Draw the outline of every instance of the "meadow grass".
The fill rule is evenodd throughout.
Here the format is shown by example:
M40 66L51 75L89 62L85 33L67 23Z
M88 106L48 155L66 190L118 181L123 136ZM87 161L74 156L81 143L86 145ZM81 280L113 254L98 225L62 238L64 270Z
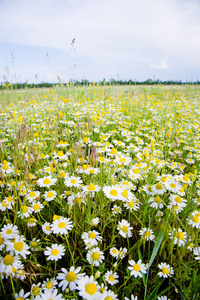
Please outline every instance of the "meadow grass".
M2 221L0 231L0 299L50 299L54 300L65 299L146 299L150 300L183 299L200 299L200 273L199 269L200 253L199 235L200 221L200 104L200 88L196 86L99 86L95 84L86 87L64 86L58 85L51 89L9 90L1 90L0 103L0 216Z

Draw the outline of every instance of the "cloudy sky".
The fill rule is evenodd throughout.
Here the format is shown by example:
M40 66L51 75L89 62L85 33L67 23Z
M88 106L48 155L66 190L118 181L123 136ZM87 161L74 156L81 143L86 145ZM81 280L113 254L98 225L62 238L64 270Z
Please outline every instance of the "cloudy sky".
M200 80L200 0L0 0L0 82L7 80L14 82L40 82L45 81L58 83L58 76L63 83L73 79L87 79L91 81L116 79L130 79L139 81L149 79L193 81Z

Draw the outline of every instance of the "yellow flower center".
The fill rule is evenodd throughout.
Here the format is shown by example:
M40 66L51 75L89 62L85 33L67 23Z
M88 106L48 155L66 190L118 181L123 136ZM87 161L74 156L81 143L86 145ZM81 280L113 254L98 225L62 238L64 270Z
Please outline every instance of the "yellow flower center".
M123 197L128 197L128 192L129 191L125 190L121 193Z
M8 170L10 168L6 165L3 165L2 169L4 170Z
M13 198L12 197L8 197L7 200L8 202L12 202L13 200Z
M150 232L151 231L147 230L144 235L146 236L144 237L150 237Z
M22 207L22 213L26 213L28 210L28 206L24 205Z
M155 187L156 189L161 190L162 190L163 187L161 183L157 183Z
M171 183L170 186L172 188L176 188L176 185L173 183Z
M4 239L1 235L0 233L0 244L1 246L4 242Z
M121 158L120 161L120 162L124 163L122 162L126 162L126 159L125 158Z
M80 204L82 202L81 198L76 197L73 201L74 204Z
M14 261L14 260L13 256L12 256L8 254L8 255L5 256L3 260L3 263L6 265L11 265Z
M184 235L183 232L178 232L176 235L177 239L183 240L184 239Z
M97 285L96 287L95 283L90 283L85 286L85 291L90 295L94 295L95 294L97 290Z
M14 249L20 252L23 250L23 242L20 241L14 244Z
M54 195L55 194L51 191L47 193L47 197L50 198L52 198Z
M93 191L95 190L95 185L94 184L90 184L88 187L88 190Z
M163 274L168 274L169 272L169 270L165 267L163 267L162 270Z
M29 224L34 224L35 223L35 219L31 218L28 220Z
M60 173L61 177L64 177L62 178L66 177L66 173L63 171L61 172Z
M48 231L50 231L50 226L48 224L46 227L47 232Z
M113 298L109 296L108 296L104 299L107 300L112 300Z
M12 234L13 230L12 232L12 229L7 229L6 232L6 234Z
M7 200L3 200L2 205L3 207L7 207L8 205L6 201Z
M24 298L22 297L17 297L16 300L24 300Z
M113 147L110 153L114 155L118 154L117 153L117 150L114 148Z
M136 204L132 201L131 200L128 204L132 209L135 205Z
M161 178L161 180L162 182L166 182L167 180L167 176L166 178L165 176Z
M136 272L140 271L141 268L139 267L141 266L136 263L133 267Z
M176 201L174 202L181 203L182 201L182 200L180 196L177 196L174 200Z
M114 189L110 191L110 194L113 196L118 196L118 194L117 190Z
M131 171L135 174L139 174L139 170L138 169L134 169Z
M192 220L194 223L199 223L199 217L196 215L195 215Z
M89 232L91 233L87 236L90 238L95 239L96 238L96 234L93 232Z
M128 227L126 225L122 225L124 226L120 229L125 233L129 232L128 231Z
M114 255L115 254L118 252L117 249L113 249L112 251Z
M46 282L46 287L49 289L51 289L53 285L53 283L52 282L48 282L47 284Z
M37 242L34 241L31 243L32 247L36 247L37 246Z
M187 176L185 176L181 179L183 179L183 181L188 182L189 181L189 177Z
M86 143L88 142L88 137L84 137L86 138L83 138L83 142Z
M34 203L33 209L36 211L40 209L40 206L37 202L35 205Z
M33 297L34 296L35 296L39 295L40 291L40 288L38 286L34 286L32 290Z
M30 197L35 197L36 195L36 193L32 191L30 194Z
M53 249L51 252L52 255L57 256L59 252L57 249Z
M60 222L58 225L59 228L64 228L66 225L66 223L64 222Z
M58 151L57 156L62 157L64 155L62 151Z
M159 196L157 196L154 198L154 202L159 203L161 202L161 200Z
M45 185L46 183L46 185L51 183L51 180L47 178L45 178L43 182Z
M72 282L76 280L77 276L73 271L69 271L66 277L66 279L68 282Z
M72 179L71 182L71 184L76 184L77 180L76 182L76 179Z
M100 256L98 252L93 252L92 255L92 259L95 260L99 260Z
M111 276L110 274L109 279L111 282L115 280L114 276L112 274Z

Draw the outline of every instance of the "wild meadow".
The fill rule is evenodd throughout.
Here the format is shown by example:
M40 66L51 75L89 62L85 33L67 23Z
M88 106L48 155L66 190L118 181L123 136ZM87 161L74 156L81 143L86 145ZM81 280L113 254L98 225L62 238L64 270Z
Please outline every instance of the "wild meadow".
M90 300L139 300L200 299L200 238L199 234L200 222L200 87L191 85L177 86L130 86L118 87L93 85L80 87L56 85L53 89L3 90L0 96L0 275L0 299L37 300L85 299Z

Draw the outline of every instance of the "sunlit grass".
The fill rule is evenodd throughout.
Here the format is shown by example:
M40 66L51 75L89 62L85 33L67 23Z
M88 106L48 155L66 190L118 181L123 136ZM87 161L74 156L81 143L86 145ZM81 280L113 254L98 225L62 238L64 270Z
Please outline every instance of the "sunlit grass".
M0 298L5 299L143 299L196 299L200 298L199 270L200 250L199 239L200 217L200 149L200 111L199 102L200 90L198 86L168 87L157 86L151 87L103 87L96 85L79 88L72 86L56 86L52 89L13 91L3 91L1 95L0 134L0 184L1 188L0 201L0 215L2 219L0 233L0 253L1 291Z

